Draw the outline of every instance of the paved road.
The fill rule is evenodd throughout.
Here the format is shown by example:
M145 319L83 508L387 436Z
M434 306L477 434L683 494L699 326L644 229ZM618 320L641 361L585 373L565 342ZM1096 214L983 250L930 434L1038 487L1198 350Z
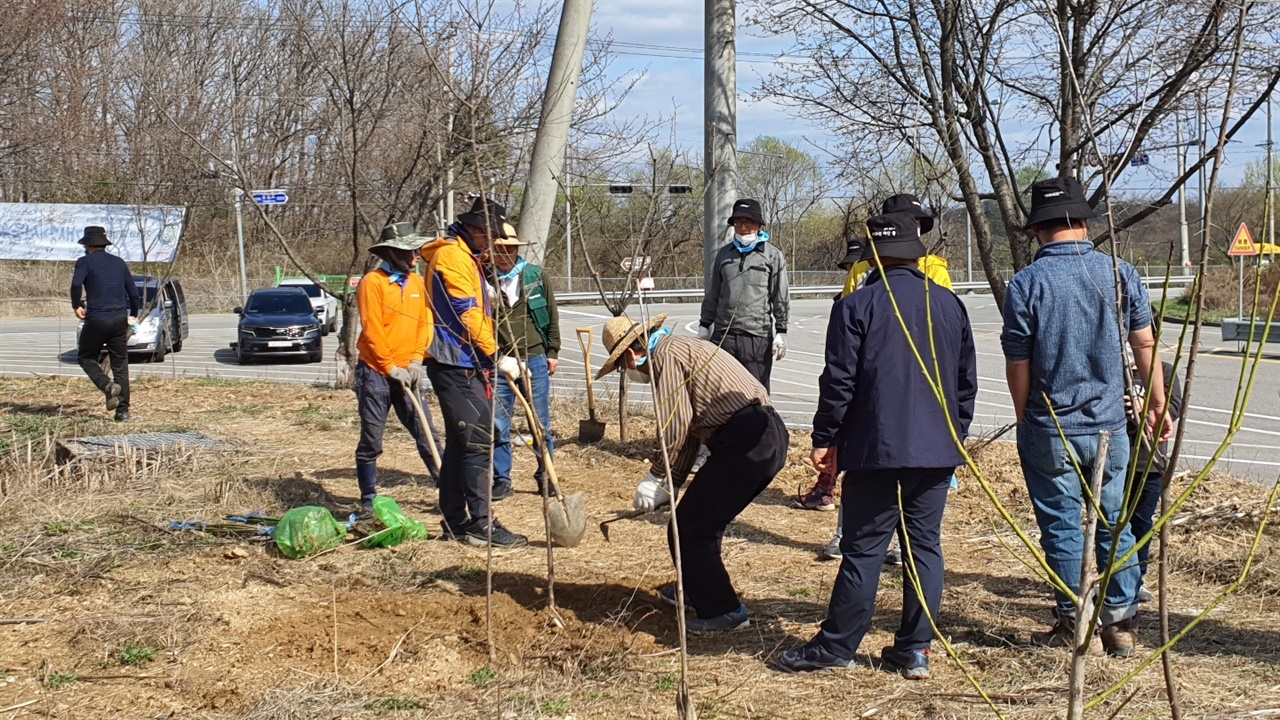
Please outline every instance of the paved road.
M153 374L180 377L217 377L329 384L335 379L334 357L336 338L325 338L326 359L320 364L274 362L244 367L237 365L229 348L237 318L228 314L192 316L192 332L182 352L171 355L163 364L133 363L134 376ZM808 428L816 401L818 377L822 369L822 347L830 304L829 300L797 300L793 302L788 356L774 367L773 396L778 408L792 428ZM1219 342L1216 328L1208 328L1197 373L1196 401L1189 415L1188 440L1183 457L1187 468L1198 469L1214 452L1225 435L1241 366L1236 344ZM1218 468L1262 482L1273 482L1280 473L1280 354L1274 349L1264 356L1243 428ZM75 321L71 317L0 321L0 375L81 375L74 359ZM1013 421L998 340L1000 317L990 296L966 296L978 346L980 384L974 432L989 432ZM573 328L592 325L597 331L592 357L595 368L603 360L598 329L609 314L600 307L576 306L561 309L563 346L561 371L553 378L556 392L585 395L582 363ZM697 304L654 304L652 311L670 313L669 327L690 335L696 331ZM617 385L612 379L597 387L597 398L604 403L616 401ZM642 402L650 400L646 388L632 386L632 398ZM1171 325L1168 334L1174 343L1180 326ZM135 404L139 413L145 413L145 397Z

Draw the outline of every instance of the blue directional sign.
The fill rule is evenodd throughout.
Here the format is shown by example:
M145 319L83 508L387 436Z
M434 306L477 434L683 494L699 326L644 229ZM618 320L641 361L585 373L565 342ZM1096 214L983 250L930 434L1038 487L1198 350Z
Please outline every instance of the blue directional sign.
M284 190L278 189L263 190L253 191L251 195L255 203L261 205L282 205L287 203L288 199L288 195Z

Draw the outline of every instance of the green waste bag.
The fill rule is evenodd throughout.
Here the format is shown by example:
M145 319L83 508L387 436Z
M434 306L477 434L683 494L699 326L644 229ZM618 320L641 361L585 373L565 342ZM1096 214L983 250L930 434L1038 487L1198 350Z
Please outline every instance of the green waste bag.
M428 532L422 523L407 517L392 497L378 496L373 500L373 508L375 516L385 529L377 532L364 541L363 547L390 547L398 545L407 540L428 538Z
M274 531L274 540L280 551L287 557L293 559L305 557L338 547L344 542L347 532L346 527L334 519L326 508L315 506L305 506L289 510L280 519Z

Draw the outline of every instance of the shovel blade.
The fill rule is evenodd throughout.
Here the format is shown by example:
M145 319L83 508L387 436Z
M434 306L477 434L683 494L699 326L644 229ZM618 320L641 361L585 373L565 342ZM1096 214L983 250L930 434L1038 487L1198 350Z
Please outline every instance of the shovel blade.
M596 443L603 439L605 432L605 423L592 419L582 419L579 424L579 432L578 439L580 443L587 444Z
M564 497L552 500L547 505L549 535L554 544L561 547L577 547L586 535L587 519L582 493L574 493Z

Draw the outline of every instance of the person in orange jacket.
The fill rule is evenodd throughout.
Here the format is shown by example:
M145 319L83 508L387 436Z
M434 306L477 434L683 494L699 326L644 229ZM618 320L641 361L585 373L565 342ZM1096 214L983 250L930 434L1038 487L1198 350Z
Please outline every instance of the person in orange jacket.
M382 453L382 442L389 409L394 409L398 418L414 439L419 454L433 478L439 479L439 470L432 457L426 434L431 428L423 428L407 394L413 392L422 395L423 361L432 333L433 323L423 279L413 271L419 260L418 250L427 242L410 223L402 222L384 227L380 243L370 248L370 253L382 260L380 267L362 277L356 292L361 321L361 333L357 342L359 357L356 369L355 384L361 427L356 453L356 467L362 510L369 511L376 496L376 462Z
M446 236L430 242L420 251L429 264L426 285L435 323L426 361L426 372L437 395L446 429L445 451L442 460L439 503L444 534L474 546L519 547L527 545L527 538L506 529L490 514L491 479L493 368L513 379L521 375L521 364L514 356L499 357L493 314L491 279L497 279L490 263L492 238L505 238L505 209L494 201L477 198L469 212L459 215Z

